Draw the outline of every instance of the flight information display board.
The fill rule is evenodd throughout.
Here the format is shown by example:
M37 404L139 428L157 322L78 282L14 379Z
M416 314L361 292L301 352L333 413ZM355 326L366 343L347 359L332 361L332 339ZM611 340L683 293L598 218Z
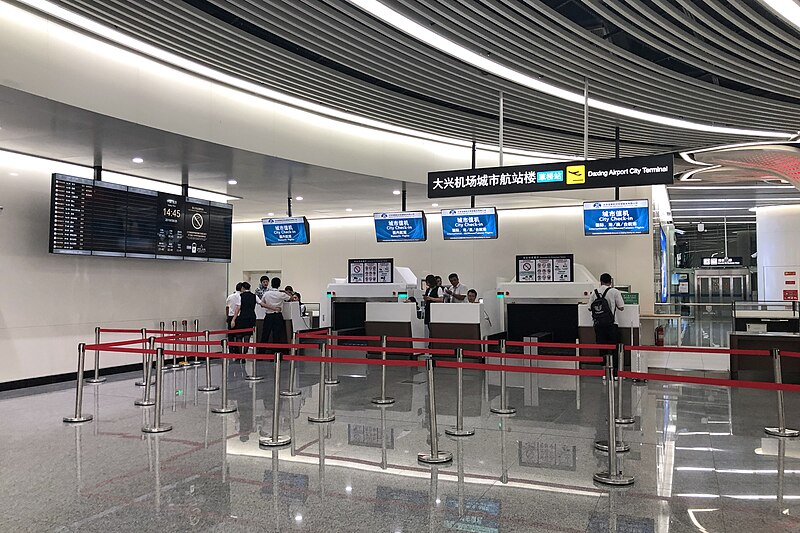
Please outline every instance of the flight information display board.
M423 211L375 213L374 218L376 237L378 242L419 242L427 240L427 234L426 219Z
M584 232L586 236L601 235L617 235L648 234L650 226L649 200L622 200L620 201L584 202L583 206L584 222Z
M162 193L154 191L84 178L53 174L51 188L50 252L58 254L109 256L226 262L230 262L232 206Z
M445 240L488 239L496 239L498 235L498 226L496 208L447 209L441 210L443 236Z
M393 283L393 258L384 258L382 259L348 259L348 283Z
M307 245L310 241L310 234L308 220L304 217L284 217L282 218L266 218L262 219L262 225L265 238L265 242L267 246L280 245Z
M572 282L574 278L574 258L573 254L559 254L557 255L520 255L516 256L516 270L517 282Z

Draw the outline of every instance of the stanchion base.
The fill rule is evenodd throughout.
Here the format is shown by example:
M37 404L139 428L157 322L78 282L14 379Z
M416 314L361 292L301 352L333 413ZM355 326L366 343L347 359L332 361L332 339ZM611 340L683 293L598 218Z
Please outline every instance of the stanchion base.
M594 442L594 446L598 451L608 452L609 448L609 444L607 440L599 440ZM617 441L616 446L616 452L619 453L629 452L630 448L628 444L621 441Z
M170 425L163 425L156 427L146 426L142 427L142 432L149 433L161 433L170 431L174 428Z
M790 429L786 428L782 430L776 427L765 427L764 429L765 433L773 436L784 437L795 437L800 436L800 431L794 429Z
M330 415L332 416L324 417L315 417L309 416L308 419L309 422L318 423L324 423L331 422L335 420L335 415Z
M190 366L201 366L203 363L199 361L194 361L187 364Z
M634 385L640 386L645 385L647 384L647 380L643 379L633 378L629 381L632 381Z
M594 474L593 478L596 482L608 485L623 486L634 484L634 477L625 475L621 473L611 474L607 471Z
M284 391L280 391L280 395L283 396L288 397L292 397L301 395L302 392L298 390L286 390Z
M337 379L326 379L325 382L326 385L337 385L341 382Z
M219 386L204 386L202 387L198 387L197 391L204 392L213 392L219 390Z
M471 436L475 434L475 430L470 428L470 429L465 428L461 429L454 427L448 427L443 431L448 435L458 437Z
M634 418L630 417L618 417L620 418L615 418L615 423L618 425L627 425L634 424L635 422Z
M417 458L419 462L430 464L440 464L445 463L452 462L453 458L453 454L445 451L441 451L435 456L429 453L419 453Z
M287 445L291 443L291 437L284 435L280 435L275 439L272 437L259 437L259 445L266 447L278 447Z
M490 408L490 411L495 414L504 415L509 415L514 414L516 413L516 409L512 407L507 407L509 408Z
M147 407L155 405L155 401L153 400L146 401L144 400L135 400L134 403L135 406Z
M237 411L237 407L215 407L210 409L211 412L219 414L227 414L232 413Z
M264 377L260 376L247 376L243 379L246 381L253 382L260 382L264 380Z
M378 405L390 405L395 403L395 399L391 397L374 397L371 401L371 403Z
M166 365L163 367L163 371L173 370L179 368L179 365L177 364L173 364L175 365Z
M108 380L105 378L101 377L96 379L94 378L89 378L85 379L85 383L96 384L98 384L106 382Z
M80 417L65 417L63 418L63 422L68 423L81 423L90 421L93 419L93 415L84 415Z

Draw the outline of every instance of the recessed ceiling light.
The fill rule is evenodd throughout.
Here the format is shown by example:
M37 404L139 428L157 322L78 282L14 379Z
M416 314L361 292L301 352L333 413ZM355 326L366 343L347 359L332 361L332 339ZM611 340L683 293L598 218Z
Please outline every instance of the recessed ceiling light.
M132 160L133 163L140 164L144 162L144 159L140 157L136 157L132 158Z
M10 176L17 176L20 175L16 172L12 172L11 171Z
M346 208L346 210L345 208L346 212L351 212L354 210L351 208Z
M302 196L299 196L295 197L295 200L300 201L304 200L303 199L303 197Z
M266 215L270 217L274 216L274 212L270 212Z
M401 193L401 191L399 190L393 190L392 193L394 195L400 195Z
M236 185L238 183L237 180L233 179L230 179L226 182L230 185Z
M437 203L432 203L432 205L431 203L432 207L437 207L440 205Z

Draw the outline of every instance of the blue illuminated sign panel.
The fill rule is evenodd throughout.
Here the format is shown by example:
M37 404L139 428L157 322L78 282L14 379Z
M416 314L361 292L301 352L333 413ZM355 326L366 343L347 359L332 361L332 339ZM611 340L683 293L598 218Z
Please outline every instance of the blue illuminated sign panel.
M536 171L536 183L555 183L564 181L564 170L548 170L546 171Z
M400 212L374 213L374 220L377 242L416 242L425 241L427 237L426 224L426 220L423 211L414 211L410 212Z
M441 211L443 235L445 240L476 239L494 239L498 237L498 231L497 214L495 208L473 208L471 209L445 209Z
M267 246L278 245L304 245L309 244L310 240L309 226L305 217L285 217L283 218L268 218L262 219L263 230Z
M626 200L624 201L592 202L584 202L584 231L586 236L597 235L612 235L645 234L649 233L649 205L647 200Z

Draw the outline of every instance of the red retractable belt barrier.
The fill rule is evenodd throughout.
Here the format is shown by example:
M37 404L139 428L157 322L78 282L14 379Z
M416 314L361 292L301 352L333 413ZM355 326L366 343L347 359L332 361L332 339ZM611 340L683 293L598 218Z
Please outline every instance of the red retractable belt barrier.
M84 349L87 351L94 350L100 350L106 352L129 353L141 354L150 353L155 354L157 350L151 350L144 348L126 348L118 346L112 346L104 344L93 344L89 345L85 345Z
M378 336L366 336L344 335L311 335L309 336L304 336L301 338L316 340L341 340L364 341L380 341L382 337Z
M588 349L611 350L616 349L616 345L608 344L594 344L588 343L584 344L570 343L544 342L507 341L506 346L528 346L537 347L560 348L569 349L573 350L577 348Z
M165 344L179 344L195 346L220 346L220 340L212 341L193 341L177 339L168 339L164 340L156 338L154 342Z
M780 355L783 357L787 357L800 358L800 352L784 351L780 351Z
M463 353L464 356L475 357L484 357L501 358L531 360L554 361L576 362L597 363L604 363L604 358L599 356L570 356L548 355L518 354L509 353L487 352L465 350Z
M442 338L427 338L405 337L387 337L387 342L426 342L432 344L454 344L477 345L498 345L500 341L494 340L468 339Z
M220 330L210 331L209 334L223 334L246 333L252 333L254 328L245 328L241 329ZM204 332L200 332L200 334L204 334Z
M422 367L426 365L425 361L413 360L387 360L377 359L355 358L322 357L318 356L295 356L289 355L282 358L289 360L293 360L309 362L314 362L352 364L383 365L390 366Z
M663 374L619 371L619 377L638 379L678 383L697 384L730 387L771 390L779 390L796 392L800 392L800 385L790 384L778 384L771 382L762 382L713 378L698 377L690 376L682 376Z
M627 345L623 348L627 350L661 352L690 353L723 354L721 355L741 355L764 356L769 356L770 352L766 350L734 350L722 348L683 347L669 346L631 346Z
M377 351L389 353L412 355L417 354L446 355L454 355L454 351L449 349L414 348L396 347L372 347L358 346L340 345L327 345L329 350L344 351Z
M502 365L478 363L460 363L453 361L436 361L436 366L450 368L456 368L495 371L524 372L542 374L550 374L580 376L589 376L600 377L604 375L604 370L580 369L557 368L539 367L529 367Z
M146 334L157 334L174 336L178 336L187 337L204 335L204 332L181 331L165 330L146 330ZM137 333L141 331L140 330L135 332Z
M98 330L102 333L140 333L142 329L118 328L101 328Z
M319 335L328 333L328 328L317 328L319 329L307 330L298 333L298 337L301 338L313 337Z
M258 343L236 342L229 342L227 346L238 347L253 347L258 348L281 349L308 349L310 345L306 344L291 344L269 343ZM215 343L219 345L219 342Z

